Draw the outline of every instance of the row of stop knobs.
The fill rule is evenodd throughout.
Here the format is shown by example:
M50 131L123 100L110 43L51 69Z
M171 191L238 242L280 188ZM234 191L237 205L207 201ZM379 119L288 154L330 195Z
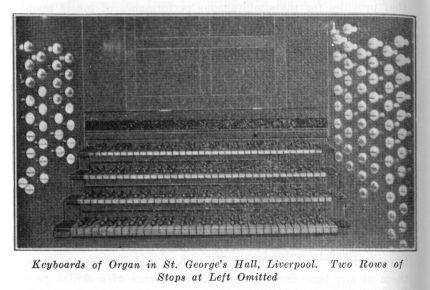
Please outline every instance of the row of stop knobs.
M67 164L74 164L77 156L72 152L66 154L66 149L73 150L76 146L77 141L72 137L67 137L66 134L75 130L75 122L71 118L75 109L71 100L76 95L71 83L75 77L71 66L74 61L73 55L69 52L64 53L63 46L59 42L43 48L38 48L30 41L26 41L18 46L23 59L22 68L20 75L23 86L19 90L26 112L22 117L27 125L27 130L25 134L25 138L29 145L24 151L28 161L35 162L25 169L25 176L18 179L18 187L22 188L28 194L32 194L37 190L34 183L47 184L50 178L47 172L48 165L52 164L49 159L49 154L54 152L56 157L61 158L66 155ZM48 104L45 100L50 100L54 106ZM49 129L55 129L47 135ZM39 169L38 178L34 179Z

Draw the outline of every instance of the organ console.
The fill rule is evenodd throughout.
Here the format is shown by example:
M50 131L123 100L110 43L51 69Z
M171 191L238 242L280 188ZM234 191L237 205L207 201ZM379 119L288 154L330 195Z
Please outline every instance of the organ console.
M313 17L298 21L289 17L224 17L226 29L217 17L189 17L190 27L183 18L145 17L122 17L111 19L100 17L49 17L43 20L51 25L52 35L35 30L31 24L41 20L26 16L16 20L16 26L27 31L17 36L16 76L17 124L17 183L19 243L32 247L26 228L32 221L24 211L43 205L53 220L48 222L51 227L34 232L53 233L40 246L114 247L128 245L130 240L157 248L157 236L168 240L171 236L205 247L207 240L197 241L201 237L251 241L270 236L273 243L286 247L316 247L411 248L415 247L414 130L415 109L413 20L396 16L384 22L377 18L355 17ZM259 32L248 29L248 25L262 27ZM65 35L58 27L70 29L70 36ZM370 238L376 231L379 241Z

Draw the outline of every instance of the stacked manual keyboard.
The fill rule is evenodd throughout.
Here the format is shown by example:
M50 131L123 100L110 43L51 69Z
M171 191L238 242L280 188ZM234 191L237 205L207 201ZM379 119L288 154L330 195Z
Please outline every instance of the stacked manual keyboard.
M205 236L228 235L278 235L335 234L339 231L336 223L339 217L335 207L341 195L337 192L338 174L334 168L334 152L324 138L271 137L213 138L187 138L168 137L149 139L148 135L137 137L140 133L136 131L128 140L106 137L91 139L79 155L79 170L73 174L75 192L64 200L65 210L64 221L55 227L55 237L102 237L147 236Z

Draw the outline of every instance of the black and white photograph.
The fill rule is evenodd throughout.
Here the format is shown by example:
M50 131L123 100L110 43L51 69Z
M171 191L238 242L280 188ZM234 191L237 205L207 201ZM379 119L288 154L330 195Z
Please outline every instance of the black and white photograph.
M429 196L430 144L430 62L430 2L418 0L339 1L335 0L216 0L154 0L72 0L16 0L3 3L0 15L2 69L0 79L3 95L0 108L1 195L0 283L5 289L30 290L122 289L205 290L241 289L252 290L430 290L430 231Z
M14 54L15 248L22 249L240 248L363 249L416 250L416 48L415 17L406 15L324 15L183 14L179 15L86 15L14 14Z

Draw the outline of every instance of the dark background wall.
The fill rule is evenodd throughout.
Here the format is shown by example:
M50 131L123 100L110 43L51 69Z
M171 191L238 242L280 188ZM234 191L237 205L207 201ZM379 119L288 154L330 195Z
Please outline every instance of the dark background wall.
M326 78L320 76L327 76L327 43L328 19L285 18L279 17L162 17L94 18L84 18L84 45L85 111L89 119L103 119L102 111L129 113L144 119L144 114L135 113L170 109L180 111L205 110L205 118L222 118L232 110L249 110L253 108L283 110L282 115L288 115L288 110L307 109L304 116L325 117L327 110ZM258 115L251 111L246 115L251 118ZM196 118L194 114L188 114L189 118Z

